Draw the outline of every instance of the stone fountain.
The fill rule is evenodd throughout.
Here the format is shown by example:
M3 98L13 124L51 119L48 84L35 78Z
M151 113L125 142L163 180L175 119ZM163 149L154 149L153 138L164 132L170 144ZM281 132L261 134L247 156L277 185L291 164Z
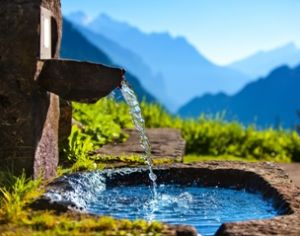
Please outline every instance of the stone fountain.
M42 176L45 180L55 176L59 158L59 144L68 137L71 127L71 121L72 109L69 101L88 102L94 102L107 95L122 82L124 70L97 64L59 59L62 33L62 20L60 0L1 0L0 5L0 124L0 168L18 173L24 171L35 178Z

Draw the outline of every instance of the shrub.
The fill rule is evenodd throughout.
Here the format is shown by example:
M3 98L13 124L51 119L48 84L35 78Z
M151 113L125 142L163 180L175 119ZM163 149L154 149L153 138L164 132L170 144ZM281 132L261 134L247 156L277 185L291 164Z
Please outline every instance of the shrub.
M35 180L27 179L24 173L19 177L16 177L9 173L5 173L1 172L1 174L5 175L6 179L5 183L2 182L0 186L0 204L1 208L0 213L0 218L6 222L15 222L24 214L23 209L28 203L41 194L38 188L41 182L40 180Z
M73 103L74 112L73 115L74 119L79 122L83 125L83 129L82 133L92 138L91 140L95 146L101 146L109 142L119 141L123 141L126 137L126 136L121 129L128 128L132 128L131 118L130 116L128 107L121 103L117 103L110 99L101 99L97 103L90 105L85 104Z
M142 102L141 107L145 121L146 127L151 128L167 127L180 129L186 142L186 153L190 154L220 156L221 155L228 155L259 160L290 161L300 161L300 136L294 131L269 129L261 130L256 129L254 125L246 127L237 122L227 122L222 119L222 115L214 118L209 118L203 115L196 119L181 119L168 113L159 105ZM121 131L125 128L133 128L128 106L123 102L116 102L111 99L103 99L92 105L87 105L74 103L74 118L83 124L85 128L81 133L89 137L94 146L100 146L109 142L122 141L126 140L126 134Z

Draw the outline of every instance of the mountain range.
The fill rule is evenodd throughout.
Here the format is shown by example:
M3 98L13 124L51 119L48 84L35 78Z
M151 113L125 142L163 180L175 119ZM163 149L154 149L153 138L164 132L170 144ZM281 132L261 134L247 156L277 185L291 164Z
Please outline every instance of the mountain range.
M103 52L98 48L89 42L68 20L64 19L63 24L63 33L61 49L61 58L72 59L84 61L88 61L96 63L104 64L110 66L119 66L115 63L113 63L111 59ZM140 100L145 99L146 101L153 102L157 101L155 97L145 90L141 84L138 79L129 72L126 72L127 79L131 84Z
M158 76L154 81L154 85L148 88L153 94L160 95L160 99L163 104L167 104L172 111L189 100L206 92L211 92L213 93L222 91L227 93L232 94L242 88L251 78L230 68L219 66L211 62L202 55L183 37L174 37L167 33L145 33L137 28L125 23L117 21L104 14L100 15L92 21L87 22L84 14L80 12L66 16L73 22L75 22L81 33L96 45L105 48L108 55L121 63L120 56L116 52L111 49L109 50L105 43L99 39L95 39L100 35L113 42L123 49L127 50L127 56L129 51L131 55L127 60L132 60L134 54L144 65L149 67L153 77ZM131 69L137 76L140 66L133 66L138 64L132 63ZM166 97L170 102L164 100ZM124 58L123 63L125 66Z
M120 65L127 70L128 70L139 79L144 88L148 88L146 89L155 96L160 103L171 110L173 110L176 106L174 102L170 98L166 96L166 88L164 83L164 79L160 73L155 74L149 66L145 64L143 60L140 56L133 52L121 46L115 42L101 34L96 33L84 26L87 21L86 15L81 12L74 12L76 13L71 13L68 17L76 27L79 32L83 34L86 39L91 43L96 46L108 55L114 63Z
M238 120L246 125L254 122L261 127L272 125L292 128L298 121L297 112L300 108L300 96L297 92L300 82L300 68L295 66L300 63L300 51L292 42L274 50L259 52L224 67L219 66L209 61L200 53L183 37L173 37L167 33L145 33L126 23L116 21L105 15L101 15L92 21L87 19L83 13L78 12L67 17L75 24L71 25L66 21L64 28L64 34L62 56L83 60L90 60L111 65L120 65L130 71L128 79L131 80L140 98L144 96L150 101L158 101L166 106L171 111L177 110L182 117L196 117L202 113L213 114L226 111L225 120ZM179 109L179 104L186 103Z
M283 65L287 65L293 67L297 65L300 61L300 49L293 43L289 43L287 44L269 51L261 51L254 54L250 56L230 64L228 67L241 72L253 78L257 78L265 76L272 70L277 67Z
M214 95L207 94L204 96L193 99L179 110L179 114L184 117L196 117L203 113L210 114L214 114L225 111L225 120L237 120L245 124L255 123L262 128L270 126L289 128L293 128L299 121L297 113L300 109L300 95L299 91L300 85L300 65L294 68L291 68L287 66L281 66L274 70L266 77L248 84L239 92L232 96L221 93Z

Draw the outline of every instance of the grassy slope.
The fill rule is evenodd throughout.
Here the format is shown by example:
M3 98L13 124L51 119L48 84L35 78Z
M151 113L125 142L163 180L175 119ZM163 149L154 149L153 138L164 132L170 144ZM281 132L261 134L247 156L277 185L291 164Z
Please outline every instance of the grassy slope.
M191 154L189 155L184 156L183 162L186 163L198 162L205 161L244 161L248 162L267 161L273 161L275 160L271 158L261 159L263 160L258 160L254 158L249 157L247 158L240 157L229 155L212 156L210 155L196 155ZM286 163L290 163L290 160L280 160L275 162Z
M196 119L184 120L171 116L159 106L155 104L140 103L145 121L147 127L155 128L160 127L167 127L180 129L183 136L186 142L186 154L197 156L211 156L219 159L226 156L232 156L240 158L244 160L249 159L284 162L300 161L300 138L296 131L284 130L276 130L271 128L263 130L256 129L254 125L246 127L237 122L225 122L221 117L209 118L202 116ZM94 147L113 141L123 140L127 137L122 133L122 129L132 127L132 124L127 105L123 103L117 103L108 99L103 99L95 104L89 105L74 104L74 118L83 124L85 128L79 131L81 138L81 142L87 138Z

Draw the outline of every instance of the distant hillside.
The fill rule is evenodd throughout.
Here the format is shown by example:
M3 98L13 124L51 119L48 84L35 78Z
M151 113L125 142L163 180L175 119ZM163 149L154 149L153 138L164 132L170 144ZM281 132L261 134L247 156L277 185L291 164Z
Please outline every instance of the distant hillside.
M61 52L61 57L64 58L87 61L104 64L112 66L116 66L116 64L111 61L109 57L95 46L90 43L71 23L64 19L63 26L63 34ZM148 101L155 101L156 99L143 88L137 78L133 76L127 71L126 77L133 87L140 100L144 98Z
M184 117L196 117L203 113L214 114L218 112L226 111L226 116L225 118L229 120L236 119L245 124L253 123L254 122L261 127L269 126L269 125L286 127L291 128L295 126L295 124L299 123L299 119L297 116L297 111L300 110L300 94L299 90L300 86L300 66L292 69L287 66L282 66L272 71L267 77L251 83L246 86L238 93L233 96L228 96L224 94L211 95L207 95L200 97L194 99L182 107L179 111L180 115Z
M163 105L172 110L175 105L166 95L166 90L164 82L164 78L158 74L154 74L150 68L143 61L139 56L129 50L122 47L116 43L109 39L99 34L93 32L89 30L83 26L77 24L76 29L85 36L86 39L101 50L110 57L113 62L123 67L137 77L141 83L143 87L157 98Z
M281 65L287 65L293 67L300 63L300 49L295 46L292 42L281 47L268 51L262 51L250 56L246 58L233 63L229 65L229 69L230 68L237 70L253 78L256 78L266 76L273 69Z
M85 22L85 26L95 33L100 34L113 41L124 48L133 52L141 58L146 65L149 65L154 74L161 74L164 79L166 88L166 93L176 104L183 104L192 98L203 94L207 92L222 92L232 93L236 92L248 82L249 78L241 73L229 68L218 66L209 61L203 56L183 37L173 37L167 33L157 33L147 34L140 31L140 30L125 23L116 21L105 15L101 15L93 21L88 23ZM83 21L82 16L72 15L72 20L76 22ZM161 94L165 93L162 89Z

